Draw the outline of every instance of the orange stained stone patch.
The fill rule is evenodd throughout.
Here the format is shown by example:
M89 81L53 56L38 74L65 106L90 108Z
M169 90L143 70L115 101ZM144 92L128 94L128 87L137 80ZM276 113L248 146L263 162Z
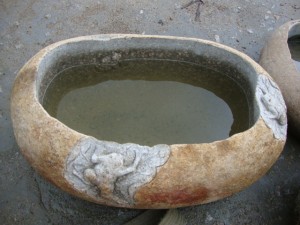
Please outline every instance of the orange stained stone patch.
M161 191L163 192L155 193L145 193L143 197L147 201L151 202L152 203L167 203L172 205L173 204L189 204L198 203L204 201L208 196L209 189L205 188L206 187L201 187L193 190L183 189L175 190L167 192Z

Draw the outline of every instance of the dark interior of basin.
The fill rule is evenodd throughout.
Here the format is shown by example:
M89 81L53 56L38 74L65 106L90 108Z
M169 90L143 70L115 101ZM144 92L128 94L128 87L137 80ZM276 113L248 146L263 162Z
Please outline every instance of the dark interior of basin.
M288 44L291 55L291 56L298 71L300 72L300 24L296 24L296 25L292 27L289 33Z
M227 138L232 135L249 129L257 119L253 97L254 92L248 79L242 72L228 63L197 55L190 51L183 51L143 49L136 50L121 50L106 52L105 51L86 54L75 54L62 57L46 69L38 87L39 99L48 113L73 129L101 140L114 141L121 143L131 142L144 145L187 143L206 143Z

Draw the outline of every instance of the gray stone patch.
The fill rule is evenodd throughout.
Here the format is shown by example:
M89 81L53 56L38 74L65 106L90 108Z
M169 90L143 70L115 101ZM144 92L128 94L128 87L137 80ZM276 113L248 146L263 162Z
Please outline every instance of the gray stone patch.
M274 136L278 139L285 140L287 133L287 121L286 108L284 100L279 88L276 83L266 76L262 75L258 76L256 91L256 98L260 109L260 113L263 119L269 128L273 130Z
M135 193L139 187L151 181L155 176L159 167L166 163L170 154L170 147L167 145L157 145L150 147L131 143L121 144L113 142L101 141L91 137L80 139L79 143L72 149L66 161L65 178L78 190L85 193L94 198L105 201L110 201L119 204L126 204L133 205Z

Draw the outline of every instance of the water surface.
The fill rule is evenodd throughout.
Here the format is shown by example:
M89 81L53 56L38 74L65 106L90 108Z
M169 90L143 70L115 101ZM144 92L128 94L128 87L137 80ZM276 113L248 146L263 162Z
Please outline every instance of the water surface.
M249 117L247 101L244 93L240 87L228 77L209 69L193 64L182 62L150 60L139 60L135 61L124 61L115 66L110 67L91 65L73 67L61 72L52 82L46 92L44 99L44 108L52 115L71 128L102 140L115 141L122 143L132 142L144 145L187 143L194 143L209 142L224 139L235 133L246 130L249 126Z
M296 67L299 72L300 72L300 35L298 35L293 37L292 37L288 39L288 44L291 54L292 58L294 61Z

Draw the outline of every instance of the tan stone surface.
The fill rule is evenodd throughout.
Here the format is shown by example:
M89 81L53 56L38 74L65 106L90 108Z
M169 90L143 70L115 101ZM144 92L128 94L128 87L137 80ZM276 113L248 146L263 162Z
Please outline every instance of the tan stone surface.
M284 141L275 140L270 129L265 126L264 122L260 119L256 125L251 129L240 134L235 135L228 139L207 144L187 145L171 145L172 151L170 159L161 169L154 180L139 190L136 194L136 199L141 207L150 205L154 207L163 208L167 205L172 207L176 207L210 202L233 194L243 189L251 184L267 172L267 171L277 159L281 152L284 145Z
M63 176L66 158L72 148L77 142L84 135L72 130L54 118L50 117L37 100L35 82L40 57L46 52L42 51L23 67L15 81L12 92L11 103L11 113L13 124L18 129L14 129L15 136L22 153L34 168L45 178L57 186L71 193L76 193L69 183L67 183Z

